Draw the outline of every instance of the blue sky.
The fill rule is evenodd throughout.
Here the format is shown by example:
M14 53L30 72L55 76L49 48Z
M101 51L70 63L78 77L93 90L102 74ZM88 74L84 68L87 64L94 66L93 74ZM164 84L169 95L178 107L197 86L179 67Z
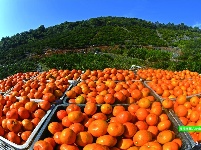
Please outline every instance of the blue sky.
M171 23L178 24L183 23L189 26L193 26L196 25L201 27L201 18L200 14L201 2L200 0L0 0L0 38L7 36L11 36L18 33L25 31L29 31L31 29L35 29L42 25L46 27L53 26L67 21L71 22L89 19L92 18L104 16L111 16L124 17L137 18L153 22L157 21L161 23Z

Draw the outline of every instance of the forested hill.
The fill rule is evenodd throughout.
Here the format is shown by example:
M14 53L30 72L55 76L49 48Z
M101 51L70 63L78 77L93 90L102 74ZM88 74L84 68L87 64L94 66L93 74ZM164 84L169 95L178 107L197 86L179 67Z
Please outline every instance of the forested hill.
M130 47L135 46L164 47L182 49L186 49L190 46L199 49L196 44L200 45L201 34L201 30L195 26L195 28L187 26L183 23L176 25L172 23L164 24L158 22L152 23L154 22L147 21L140 19L135 18L115 17L100 17L87 20L72 22L66 22L50 27L46 28L42 25L36 29L31 29L28 31L22 32L10 37L3 37L0 42L0 62L1 66L8 66L11 64L15 64L19 62L25 62L29 59L31 59L31 56L45 54L46 50L50 49L53 50L69 50L82 49L92 47L121 45ZM188 51L184 57L188 56L191 52ZM192 41L194 42L192 45Z

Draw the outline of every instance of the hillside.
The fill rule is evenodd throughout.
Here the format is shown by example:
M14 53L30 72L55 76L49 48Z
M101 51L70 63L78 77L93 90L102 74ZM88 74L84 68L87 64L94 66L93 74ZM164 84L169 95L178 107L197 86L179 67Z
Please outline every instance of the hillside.
M46 63L53 57L56 57L59 61L60 57L66 61L61 55L66 55L65 59L69 59L70 55L76 55L71 52L96 51L96 50L119 54L125 53L126 59L132 60L130 56L133 58L149 61L152 54L147 54L155 51L147 52L150 50L162 50L168 53L168 60L172 60L172 57L177 57L178 61L188 60L188 69L196 70L189 65L195 58L199 63L201 46L201 30L187 26L182 23L177 25L171 24L173 23L163 24L158 22L154 23L136 18L112 17L100 17L87 20L72 22L66 22L50 27L46 28L42 25L36 29L31 29L28 31L22 32L10 37L5 37L0 40L0 79L16 72L23 72L36 70L39 64L48 68L50 64ZM55 67L64 68L66 64L61 62L59 65L55 65ZM147 58L139 58L146 55L137 55L142 52L146 52ZM177 69L173 66L165 65L171 69ZM163 55L163 52L156 52L162 54L162 55L158 55L157 59ZM128 55L133 51L136 55ZM151 63L145 64L143 60L141 65L146 65ZM82 58L82 53L78 56ZM164 63L160 60L160 65ZM168 63L172 64L172 61L168 62L164 60ZM73 66L66 65L67 68ZM87 68L82 66L83 70ZM140 51L141 49L145 49L144 51ZM136 60L136 62L140 62L140 60ZM120 64L118 68L122 67ZM76 60L80 63L80 60ZM52 56L53 54L57 56ZM130 63L135 63L131 61ZM132 50L135 49L135 52Z

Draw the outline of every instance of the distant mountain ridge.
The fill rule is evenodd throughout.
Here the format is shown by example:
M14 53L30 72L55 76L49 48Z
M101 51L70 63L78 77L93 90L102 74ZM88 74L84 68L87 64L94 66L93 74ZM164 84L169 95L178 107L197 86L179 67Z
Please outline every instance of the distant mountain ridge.
M104 46L108 47L116 45L129 47L136 46L148 47L161 49L168 50L174 50L181 49L185 48L189 41L193 41L201 39L201 30L197 27L192 27L188 26L183 23L176 25L172 23L165 24L157 22L154 23L152 22L136 18L114 17L109 16L107 17L103 17L91 18L91 19L73 22L66 22L53 26L46 28L42 25L36 29L31 29L27 31L22 32L10 37L5 37L1 39L0 44L0 63L2 66L17 63L21 61L27 61L31 56L40 55L44 55L48 50L52 50L60 52L63 50L67 50L84 49L94 47L99 47Z

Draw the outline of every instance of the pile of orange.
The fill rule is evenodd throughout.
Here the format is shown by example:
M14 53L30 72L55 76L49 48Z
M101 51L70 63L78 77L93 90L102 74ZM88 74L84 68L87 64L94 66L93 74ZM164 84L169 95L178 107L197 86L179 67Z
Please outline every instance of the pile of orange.
M137 71L137 75L141 76L139 77L145 80L156 80L160 79L165 80L163 79L169 80L174 79L178 80L189 79L195 79L200 78L199 73L195 72L192 72L188 70L178 71L174 71L159 69L147 68L149 69L140 69Z
M0 136L1 136L10 141L16 144L20 145L24 144L32 133L32 132L36 127L40 121L45 115L49 109L50 109L51 105L48 101L39 102L39 103L32 101L26 96L21 97L20 101L14 96L13 95L5 96L0 95Z
M201 126L201 98L200 98L197 96L193 96L189 98L183 95L181 95L177 97L175 101L173 101L169 99L165 99L162 104L164 108L169 108L173 109L175 113L178 117L184 126ZM194 132L189 132L195 142L201 142L201 132L200 132L192 131Z
M200 94L201 92L201 84L200 79L193 79L175 80L176 79L167 80L163 79L165 80L159 79L161 80L155 80L147 82L146 82L150 88L152 88L157 94L163 98L176 98L180 95L191 96L191 95Z
M177 150L181 148L182 142L174 133L172 127L172 123L162 108L169 109L173 109L175 113L184 125L191 126L197 125L201 126L201 99L194 95L201 93L201 79L199 74L188 70L178 71L171 71L159 69L139 69L136 74L132 71L113 68L106 68L103 70L86 70L83 74L81 70L61 70L53 69L41 73L35 72L19 73L0 81L0 91L4 92L11 88L10 95L4 96L0 96L0 117L1 122L0 131L0 135L14 143L19 144L25 143L34 128L54 102L64 94L68 97L68 105L65 110L60 110L56 112L57 120L50 122L47 128L51 136L37 142L33 145L35 150L41 150L46 149L51 150L55 149L66 150L76 150L80 149L87 150L91 150L95 149L100 150L121 150L125 149L130 150L147 150L151 149L164 150L172 149ZM201 142L201 134L198 132L189 132L195 142ZM79 80L80 82L70 90L66 91L70 84L70 80ZM151 94L150 88L156 92L164 101L158 102L155 97ZM30 99L41 99L45 101L38 104L30 101ZM141 79L144 79L149 88L145 85ZM76 104L85 104L81 107Z
M43 149L47 148L50 150L56 149L69 150L80 150L78 149L89 150L95 149L104 150L123 150L121 149L130 150L147 150L151 148L159 150L168 150L171 148L177 150L181 147L182 143L180 139L175 137L175 133L171 129L171 122L166 114L163 112L161 103L155 101L151 102L148 98L142 98L135 104L131 104L127 106L117 105L113 106L110 104L102 104L100 107L93 103L88 102L84 107L80 107L76 104L71 104L67 106L65 110L61 109L56 112L57 120L50 122L48 126L48 131L52 134L50 136L38 141L34 145L34 149Z
M18 73L8 77L2 80L0 80L0 90L1 92L5 92L18 83L18 82L29 79L32 77L33 77L39 74L38 72L27 72L25 73Z
M76 70L74 69L70 71L71 70L62 70L52 69L46 72L43 72L39 74L34 78L32 78L26 81L26 82L21 80L12 85L9 86L12 87L13 87L10 93L8 94L13 95L14 95L18 97L24 96L28 96L31 99L39 99L48 100L49 102L53 102L61 97L68 88L70 84L69 81L70 80L76 80L80 77L81 73L81 70Z
M91 102L99 104L109 103L110 104L122 103L126 103L128 104L133 103L139 100L140 98L145 97L152 99L155 97L151 96L150 95L150 90L144 86L144 84L140 81L134 81L128 80L130 81L124 81L116 82L112 80L102 81L94 81L90 79L85 80L79 83L74 87L70 90L66 92L66 94L69 99L68 103L76 103L76 97L81 96L86 100L81 103Z
M44 80L42 79L48 80L52 78L56 80L58 80L62 78L67 78L69 80L77 80L80 76L83 73L81 72L83 71L74 69L72 70L63 70L51 69L51 70L43 72L36 77L39 80Z
M106 68L103 70L87 70L81 75L81 79L83 80L90 79L94 81L100 80L103 81L110 80L117 81L138 80L141 78L132 71L130 70L125 70L113 68Z

